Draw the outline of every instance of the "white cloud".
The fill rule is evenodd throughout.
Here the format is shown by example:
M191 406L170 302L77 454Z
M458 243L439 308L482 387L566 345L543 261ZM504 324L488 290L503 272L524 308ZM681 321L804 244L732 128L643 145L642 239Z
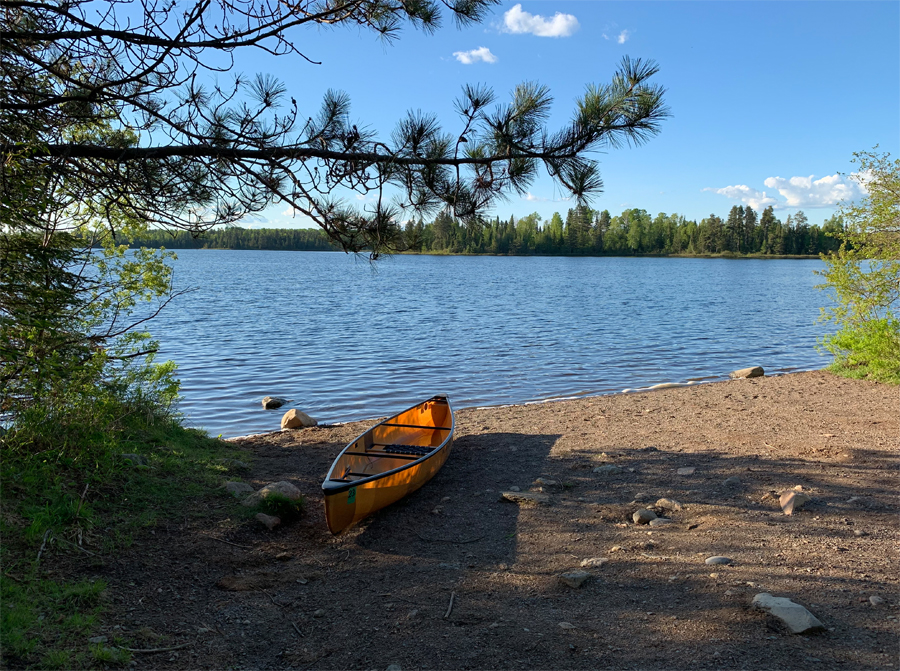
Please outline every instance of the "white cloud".
M623 44L629 39L630 35L630 30L625 29L618 35L617 40L618 44Z
M739 200L746 204L750 205L753 209L758 211L764 209L770 205L775 209L780 209L785 206L775 199L767 195L766 191L760 191L752 188L746 185L734 185L721 188L705 188L704 191L710 191L727 197L731 199Z
M757 210L762 209L771 205L774 209L797 208L821 208L834 207L842 201L851 201L866 194L864 176L853 174L848 177L835 174L816 180L813 175L806 177L795 176L788 179L780 177L770 177L764 180L765 186L778 192L783 200L777 199L766 192L744 185L737 185L720 188L706 188L703 190L719 194L734 200L739 200Z
M785 198L787 207L809 208L826 207L833 207L843 200L851 201L864 194L859 181L847 178L839 174L835 174L815 180L813 175L806 177L793 177L786 179L779 177L769 177L764 182L767 187L775 189Z
M528 33L543 37L566 37L572 35L579 27L579 22L574 15L557 12L550 20L539 15L533 15L523 10L521 4L517 4L504 14L504 31L515 34Z
M468 51L462 51L454 52L453 55L459 62L467 65L482 61L488 63L495 63L498 61L497 57L490 52L489 48L485 47L481 47Z
M525 200L528 201L537 201L541 202L547 200L546 198L542 198L534 195L529 192L527 192L525 196L521 197Z

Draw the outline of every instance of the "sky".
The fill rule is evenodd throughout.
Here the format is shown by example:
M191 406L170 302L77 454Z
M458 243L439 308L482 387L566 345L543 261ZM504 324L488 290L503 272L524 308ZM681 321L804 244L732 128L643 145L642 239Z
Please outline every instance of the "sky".
M465 84L488 84L505 103L516 85L528 81L548 86L555 100L548 126L555 130L570 119L586 85L607 83L624 55L657 61L660 71L653 80L664 86L671 116L662 122L661 133L640 147L619 149L598 155L605 190L590 205L615 215L628 208L680 214L697 221L713 213L725 217L733 205L749 205L758 211L771 204L781 220L802 208L813 225L831 217L840 199L856 199L863 193L854 178L853 153L874 148L900 155L900 3L892 1L738 2L577 2L555 1L503 2L484 23L459 30L447 16L438 32L428 35L407 26L396 41L387 45L370 32L351 27L301 29L291 36L298 48L318 66L294 57L269 58L257 51L242 54L237 68L245 72L267 71L282 79L304 114L315 114L327 89L345 90L352 100L351 119L386 138L409 109L436 114L449 133L462 130L452 104ZM574 206L544 173L525 194L499 202L493 213L504 218L538 212L545 220ZM254 227L311 226L280 203L242 223Z

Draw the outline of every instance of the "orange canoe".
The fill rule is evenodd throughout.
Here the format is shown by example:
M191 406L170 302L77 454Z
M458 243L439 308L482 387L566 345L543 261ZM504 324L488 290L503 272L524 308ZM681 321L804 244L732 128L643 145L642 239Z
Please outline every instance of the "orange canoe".
M367 430L342 450L331 467L322 486L324 495L326 518L331 533L338 534L365 517L413 492L432 478L447 460L453 443L454 420L449 398L444 395L438 395L385 420Z

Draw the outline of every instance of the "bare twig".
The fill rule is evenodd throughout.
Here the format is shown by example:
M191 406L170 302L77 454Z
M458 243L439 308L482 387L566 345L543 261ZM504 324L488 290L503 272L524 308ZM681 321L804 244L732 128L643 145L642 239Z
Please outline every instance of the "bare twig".
M460 544L464 544L473 543L483 539L485 536L483 535L476 538L464 540L440 539L432 539L421 536L418 532L415 532L418 537L422 540L427 542L438 543Z
M120 646L120 649L135 653L143 653L147 654L174 651L188 647L194 644L194 642L188 642L175 646L162 648L142 649L137 649Z
M297 632L298 636L303 637L303 635L299 628L295 622L291 621L291 624L295 631Z
M240 545L220 538L204 534L200 534L208 538L236 547L247 549L253 549L252 546Z
M47 529L45 532L38 554L37 553L36 563L40 563L41 556L45 548L46 543L51 530Z
M92 552L77 544L62 538L56 539L61 541L70 545L92 556L100 556L96 553Z
M451 596L447 611L446 612L443 619L447 619L450 615L452 611L454 603L455 596L455 592L451 592Z
M86 483L85 487L82 494L80 498L79 504L75 514L76 521L78 518L85 499L85 497L89 487L89 483Z

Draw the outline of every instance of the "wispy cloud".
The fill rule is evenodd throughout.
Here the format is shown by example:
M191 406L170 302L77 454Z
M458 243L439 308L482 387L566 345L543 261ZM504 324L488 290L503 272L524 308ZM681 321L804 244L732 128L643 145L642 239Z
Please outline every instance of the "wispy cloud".
M617 40L617 44L623 44L629 39L630 35L630 30L625 29L618 35Z
M479 62L496 63L499 59L486 47L481 47L468 51L462 51L454 52L453 55L460 63L468 65Z
M771 177L764 180L765 186L776 191L784 200L778 199L761 190L745 185L736 185L719 188L705 188L704 190L722 195L734 200L739 200L757 210L770 206L774 209L797 208L819 208L834 207L842 201L852 201L866 194L864 177L854 174L847 176L836 174L815 179L813 175L806 177L797 176L789 178Z
M558 12L551 18L531 14L523 10L521 4L517 4L504 14L504 32L516 34L530 34L543 37L566 37L572 35L579 27L579 22L575 16Z

